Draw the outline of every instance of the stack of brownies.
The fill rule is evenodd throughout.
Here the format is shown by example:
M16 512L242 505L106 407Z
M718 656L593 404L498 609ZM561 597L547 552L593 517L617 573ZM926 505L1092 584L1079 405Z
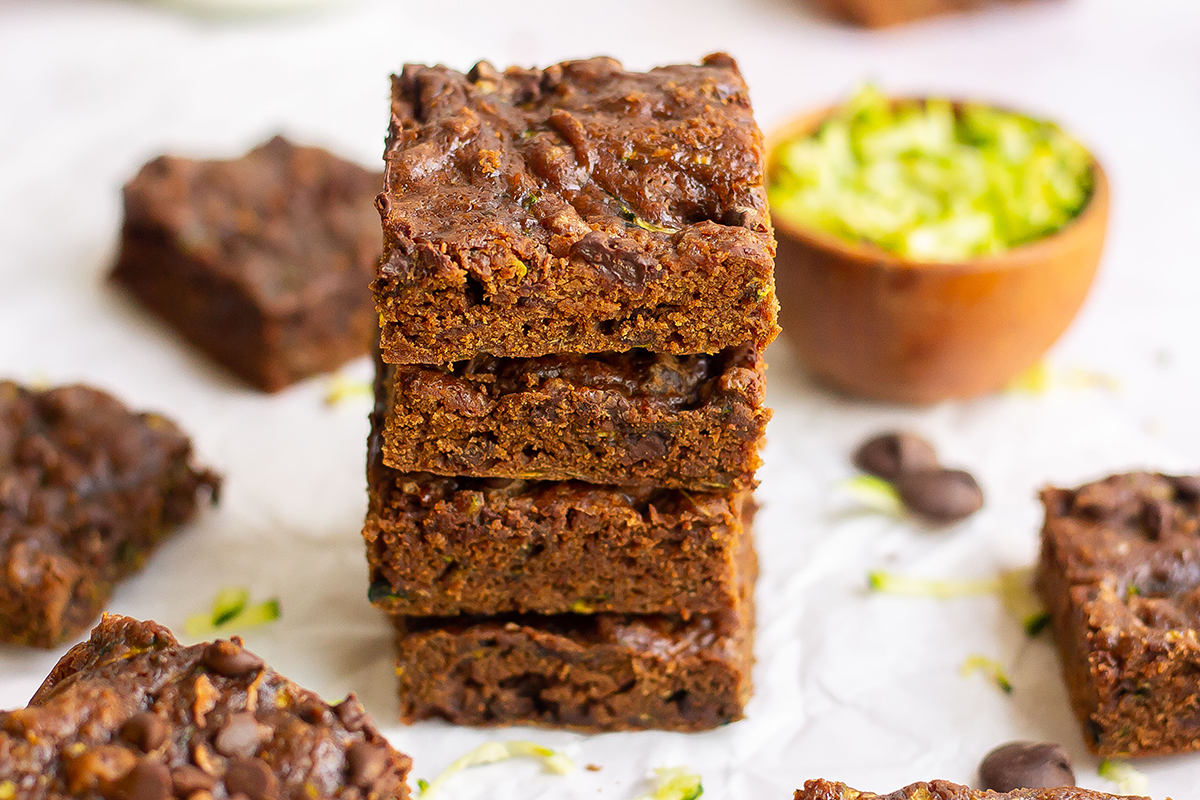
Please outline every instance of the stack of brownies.
M373 602L392 617L397 631L402 718L406 721L434 717L467 724L527 723L597 730L632 728L705 729L739 718L749 694L756 564L751 534L754 475L766 420L762 350L777 332L773 272L774 241L766 211L762 142L737 65L726 55L712 55L700 64L633 73L605 58L499 72L482 62L465 75L443 67L408 66L394 81L385 188L379 199L385 250L373 285L382 332L368 469L370 506L365 526Z

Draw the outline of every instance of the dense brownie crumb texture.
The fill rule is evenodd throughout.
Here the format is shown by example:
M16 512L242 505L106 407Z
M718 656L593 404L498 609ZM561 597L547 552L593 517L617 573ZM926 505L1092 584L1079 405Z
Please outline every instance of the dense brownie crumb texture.
M1068 690L1089 748L1102 755L1153 755L1200 749L1200 640L1200 476L1171 476L1149 473L1118 474L1075 489L1048 488L1041 494L1045 512L1038 580L1041 593L1050 611Z
M214 472L192 465L190 441L172 421L153 413L134 413L105 392L77 384L39 392L0 380L0 641L50 648L86 629L100 613L117 581L142 567L151 551L172 529L193 517L202 498L216 502L220 480Z
M56 666L25 709L0 713L0 797L33 800L65 798L103 798L107 800L167 800L172 799L311 800L315 798L345 798L349 800L403 800L408 794L405 781L411 760L390 748L353 695L333 707L268 668L236 638L183 648L163 626L107 614L88 640L72 649Z
M705 730L740 718L750 693L756 565L751 531L754 480L765 424L763 347L776 334L772 239L762 182L762 141L734 60L717 54L698 66L673 66L636 74L605 58L500 73L483 62L465 76L442 67L409 66L395 79L384 194L379 197L385 249L374 285L381 327L368 465L369 508L364 528L371 579L369 597L396 625L402 721L436 718L471 725L533 724L595 731L633 729Z
M597 483L624 484L643 483L700 491L728 488L753 488L763 433L772 412L764 406L765 364L760 351L747 344L714 354L674 355L638 350L590 355L558 354L527 359L498 358L486 354L450 365L384 365L388 401L383 434L383 458L389 466L405 471L426 471L444 475L560 480L575 478Z
M312 374L327 371L369 350L375 323L375 306L367 288L381 251L380 230L373 202L383 177L318 148L297 146L278 136L243 157L231 160L196 160L165 155L146 164L124 190L125 215L120 252L112 277L197 347L251 384L273 392Z
M720 53L697 65L670 66L635 74L608 57L566 62L543 70L512 68L500 73L483 61L465 75L443 67L408 65L394 81L384 192L377 198L384 229L384 253L373 288L381 316L383 359L395 363L450 363L484 353L500 357L535 357L559 353L594 353L639 348L681 354L712 353L747 342L762 348L777 334L773 266L775 243L767 213L762 135L753 120L747 89L733 59Z
M855 790L841 783L819 780L811 780L794 793L794 800L1122 800L1114 795L1073 787L1030 789L1020 789L1005 793L977 790L962 785L940 780L916 783L885 795ZM1126 798L1126 800L1140 800L1137 798Z

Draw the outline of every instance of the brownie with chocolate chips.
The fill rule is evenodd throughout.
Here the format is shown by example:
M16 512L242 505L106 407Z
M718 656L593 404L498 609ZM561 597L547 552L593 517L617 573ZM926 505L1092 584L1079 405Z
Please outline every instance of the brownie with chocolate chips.
M542 615L498 615L479 617L393 617L397 635L402 722L436 718L467 725L536 725L592 731L647 729L694 731L709 729L740 719L750 694L754 623L753 587L757 569L752 546L745 546L738 566L739 594L736 606L723 612L686 618L678 614L637 615L606 613Z
M236 639L184 647L161 625L107 614L88 640L67 652L24 709L0 713L0 797L43 800L71 797L116 800L222 799L265 800L310 800L317 797L350 800L405 800L409 758L391 748L352 695L333 707L270 669Z
M278 136L239 159L205 161L165 155L148 162L124 189L125 216L120 252L111 277L198 348L255 387L272 392L313 374L328 371L369 350L375 325L375 308L368 287L381 251L381 233L373 202L383 177L316 147L299 147Z
M87 629L101 611L118 581L141 568L158 543L178 526L193 518L202 499L216 501L220 480L216 474L193 463L191 442L175 423L156 413L135 413L109 394L80 384L38 391L0 380L0 641L50 648Z
M1141 472L1115 475L1074 489L1048 488L1040 494L1045 511L1037 586L1049 610L1071 701L1089 747L1100 755L1157 755L1200 749L1200 616L1200 476L1176 476Z
M885 795L855 790L842 783L823 780L811 780L806 782L804 788L796 790L793 800L931 800L935 798L939 800L1149 800L1149 798L1122 797L1075 787L1020 789L1004 793L979 790L947 781L938 780L915 783Z
M372 285L381 320L383 358L390 363L451 363L486 353L503 358L645 349L679 354L712 353L745 343L762 348L777 334L773 263L775 243L767 212L762 135L753 118L747 87L732 57L715 53L698 65L669 66L632 73L610 58L569 61L543 69L510 68L502 73L483 61L465 75L442 66L407 65L393 80L392 116L386 151L385 187L377 202L383 222L384 253Z
M380 365L386 410L382 449L384 461L394 469L450 475L555 480L576 479L606 484L652 483L661 487L701 491L753 487L762 437L771 411L764 406L765 361L756 346L742 345L711 355L654 354L644 350L595 354L557 354L524 360L484 355L449 365Z

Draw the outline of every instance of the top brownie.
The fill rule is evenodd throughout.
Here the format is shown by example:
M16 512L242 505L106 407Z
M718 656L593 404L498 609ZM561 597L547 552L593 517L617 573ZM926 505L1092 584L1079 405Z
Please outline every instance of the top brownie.
M586 353L644 348L654 352L709 353L748 342L763 347L777 334L773 266L775 243L767 214L762 136L753 119L747 89L732 57L715 53L698 65L669 66L635 74L608 57L566 62L542 70L511 68L502 73L481 61L466 76L445 67L409 65L393 81L392 119L386 152L385 190L377 200L384 227L384 255L372 286L380 313L383 358L391 363L447 363L485 353L501 357L536 357L559 352Z

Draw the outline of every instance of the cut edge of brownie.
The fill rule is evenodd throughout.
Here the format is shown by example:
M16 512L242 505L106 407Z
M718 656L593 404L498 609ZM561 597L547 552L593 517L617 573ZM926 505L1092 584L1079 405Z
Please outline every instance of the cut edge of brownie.
M494 481L397 473L379 465L372 472L369 508L363 531L371 579L370 600L387 613L412 616L441 616L516 613L559 614L563 613L712 614L737 605L739 564L745 563L744 549L752 546L751 524L756 507L749 492L696 497L677 490L643 490L633 499L618 489L571 482L536 483L514 498Z
M563 354L535 359L499 359L488 356L447 366L376 364L383 372L388 407L383 435L384 462L395 469L450 475L559 480L577 479L600 484L650 484L701 491L733 487L752 489L770 409L763 405L765 362L757 348L742 345L717 354L680 357L635 351L586 355Z
M406 800L410 758L394 750L377 730L353 694L334 707L265 666L263 660L243 648L239 637L183 647L164 626L107 613L86 641L72 648L56 665L25 709L0 713L0 786L8 785L23 798L42 800L64 796L189 797L221 787L231 796L274 797L284 800L339 796L349 788L380 800Z
M1200 749L1200 690L1194 679L1200 668L1200 548L1195 540L1200 528L1200 478L1144 473L1119 474L1069 490L1049 487L1040 494L1046 510L1036 586L1048 607L1070 700L1090 750L1105 756L1153 756Z
M96 619L119 581L140 570L159 543L194 516L201 496L206 494L213 505L218 501L221 479L213 470L194 465L191 441L173 421L153 412L134 412L107 392L77 384L42 391L28 389L10 381L0 381L0 412L10 433L0 445L0 577L0 641L49 649L85 630Z
M751 692L754 619L753 589L757 570L752 544L743 549L746 561L740 573L741 601L735 611L721 615L696 616L595 614L523 615L465 618L393 617L397 638L402 723L435 718L458 724L482 726L517 724L595 731L658 729L684 731L707 730L741 719Z

